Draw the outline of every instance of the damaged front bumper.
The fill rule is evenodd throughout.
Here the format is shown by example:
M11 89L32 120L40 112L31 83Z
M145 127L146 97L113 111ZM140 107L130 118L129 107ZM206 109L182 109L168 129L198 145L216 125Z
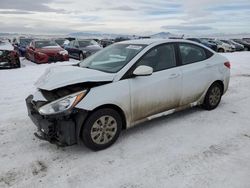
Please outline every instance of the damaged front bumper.
M6 61L7 62L0 62L0 68L13 68L14 67L12 63L11 65L11 63Z
M26 102L28 113L29 116L38 129L38 132L34 135L40 139L48 141L59 146L68 146L76 144L80 142L80 135L81 127L83 123L87 116L87 111L79 110L75 109L70 113L63 113L56 115L51 115L47 116L41 115L39 114L38 109L34 101L33 100L33 95L30 95L30 96L26 98Z

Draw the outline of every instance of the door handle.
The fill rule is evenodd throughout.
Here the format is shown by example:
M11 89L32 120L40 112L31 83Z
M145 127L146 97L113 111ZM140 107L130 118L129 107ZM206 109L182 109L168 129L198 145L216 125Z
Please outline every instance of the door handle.
M173 79L179 77L181 75L177 73L174 73L170 75L169 78L169 79Z

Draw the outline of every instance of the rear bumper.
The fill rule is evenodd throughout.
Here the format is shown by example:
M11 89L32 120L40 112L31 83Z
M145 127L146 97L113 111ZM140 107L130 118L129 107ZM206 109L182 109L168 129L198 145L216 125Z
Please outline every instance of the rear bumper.
M51 143L56 144L60 146L68 146L73 145L79 143L79 140L81 127L87 115L87 111L81 111L81 113L64 114L60 114L51 116L44 116L40 115L36 107L32 102L33 97L31 94L26 100L26 104L28 112L28 115L32 121L36 126L38 130L38 134L34 134L40 139L45 140L50 142Z

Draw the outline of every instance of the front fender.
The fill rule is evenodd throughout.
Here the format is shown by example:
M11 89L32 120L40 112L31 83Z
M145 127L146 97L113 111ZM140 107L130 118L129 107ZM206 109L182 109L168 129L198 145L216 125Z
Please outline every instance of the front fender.
M97 108L104 105L114 105L120 108L123 112L124 113L127 125L130 125L131 115L130 107L131 109L130 100L130 89L128 80L121 80L121 81L109 83L104 85L91 88L87 95L76 105L76 108L83 109L83 110L92 111Z

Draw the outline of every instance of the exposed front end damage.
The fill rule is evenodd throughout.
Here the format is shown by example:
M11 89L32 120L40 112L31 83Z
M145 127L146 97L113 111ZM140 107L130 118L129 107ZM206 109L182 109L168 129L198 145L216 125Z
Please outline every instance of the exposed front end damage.
M29 116L33 122L37 127L38 131L38 132L34 134L40 139L49 141L50 143L54 143L60 146L69 146L74 144L79 143L79 137L81 126L83 122L87 115L87 111L80 110L78 109L74 109L73 108L71 112L66 112L61 114L46 116L39 114L38 110L39 106L39 102L36 104L33 100L33 95L30 95L26 100L27 110L28 108L28 114Z
M0 69L9 68L19 68L20 66L20 62L18 53L14 51L5 50L1 50L0 48Z
M81 129L84 122L88 114L88 110L80 109L75 107L61 113L50 115L45 115L40 113L38 109L48 104L62 98L66 96L83 90L87 90L87 91L91 88L108 83L106 82L92 82L94 83L88 82L90 83L81 83L67 86L49 91L49 90L40 89L33 95L28 96L26 99L26 104L28 112L28 115L36 126L38 131L34 135L40 139L48 141L59 146L68 146L81 143L80 137Z

